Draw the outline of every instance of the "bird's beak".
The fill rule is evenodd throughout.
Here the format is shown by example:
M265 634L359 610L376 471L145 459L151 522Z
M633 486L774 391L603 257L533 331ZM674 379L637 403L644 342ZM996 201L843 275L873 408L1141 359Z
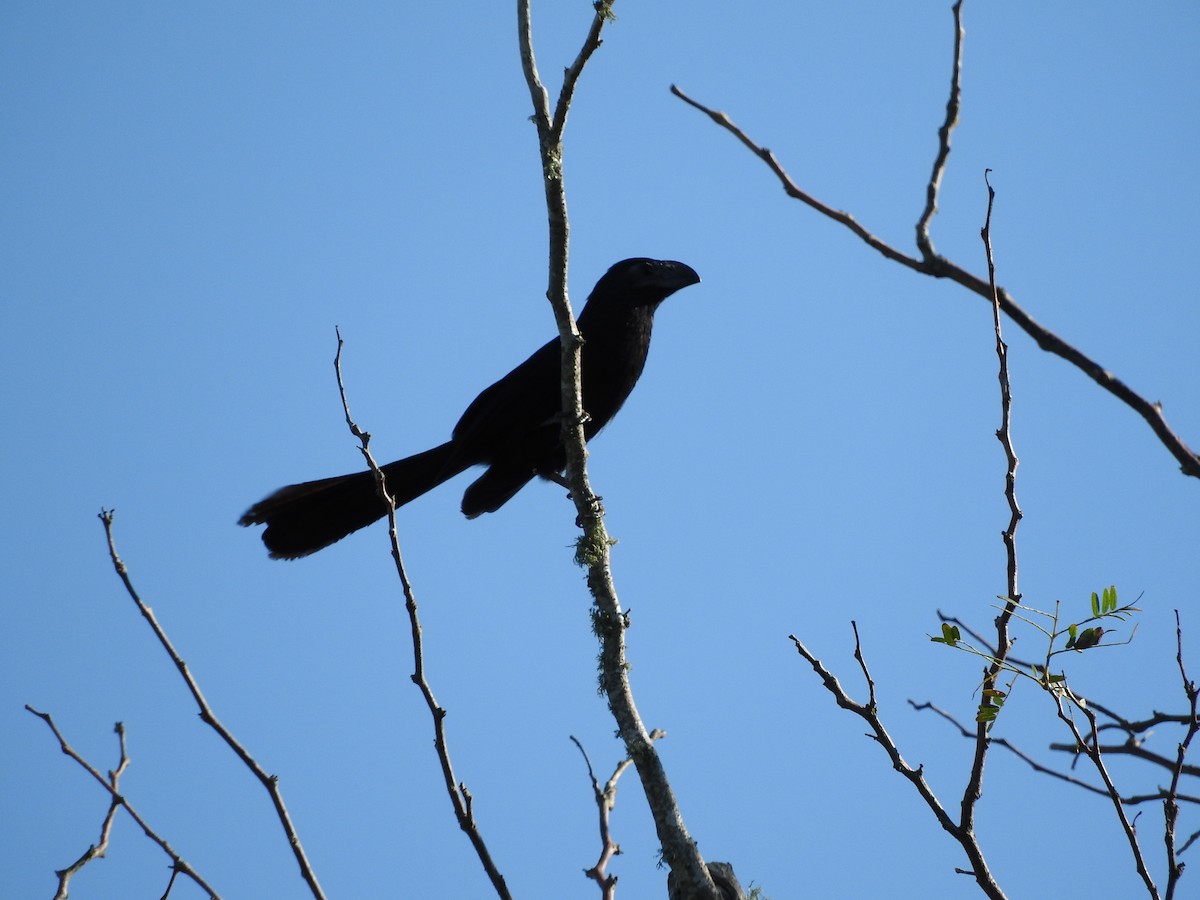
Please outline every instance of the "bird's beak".
M702 282L695 270L686 264L676 261L668 261L668 265L663 267L663 277L664 287L669 287L673 292L688 286Z

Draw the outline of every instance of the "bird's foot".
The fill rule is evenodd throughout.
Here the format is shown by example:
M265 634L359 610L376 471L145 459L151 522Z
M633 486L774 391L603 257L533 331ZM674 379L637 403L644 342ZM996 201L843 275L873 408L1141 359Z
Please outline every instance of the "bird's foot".
M605 510L602 501L602 497L593 494L588 501L591 508L587 516L579 515L576 519L576 526L581 529L585 527L586 518L598 519L604 516Z
M569 480L560 472L554 471L539 471L537 476L554 483L566 489L568 499L575 499ZM591 508L587 516L577 516L576 525L580 528L584 527L584 518L600 518L605 514L601 496L593 495L588 500L588 504Z

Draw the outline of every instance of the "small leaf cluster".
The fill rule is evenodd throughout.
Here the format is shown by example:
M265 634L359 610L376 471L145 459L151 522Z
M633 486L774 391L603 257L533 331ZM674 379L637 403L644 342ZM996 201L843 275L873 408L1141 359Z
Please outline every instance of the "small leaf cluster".
M1133 634L1124 642L1104 641L1104 637L1113 635L1113 629L1094 623L1110 620L1123 621L1140 609L1132 605L1118 606L1116 586L1109 586L1099 594L1092 592L1090 599L1090 616L1061 628L1059 604L1055 603L1055 611L1051 613L1022 605L1014 617L1032 627L1045 637L1047 650L1043 662L1025 666L1012 663L1006 658L982 651L962 639L960 627L948 622L941 623L940 635L930 635L930 640L980 657L1000 672L1009 672L1012 677L1007 690L997 688L994 677L984 684L976 716L976 722L987 724L994 722L1005 702L1012 687L1019 678L1028 678L1045 690L1063 693L1067 674L1050 672L1051 659L1059 654L1127 644L1133 640ZM1001 601L1008 605L1008 599L1000 596Z

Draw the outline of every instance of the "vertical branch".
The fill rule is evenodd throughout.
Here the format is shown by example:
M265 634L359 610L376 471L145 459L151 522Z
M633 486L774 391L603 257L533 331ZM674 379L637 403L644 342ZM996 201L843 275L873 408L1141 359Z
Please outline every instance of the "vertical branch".
M1000 385L1002 420L996 435L1004 448L1006 459L1005 493L1010 509L1010 520L1003 534L1007 564L1007 603L996 620L997 635L996 654L984 674L983 688L985 692L995 690L998 676L1004 665L1010 646L1008 627L1019 600L1015 535L1021 516L1015 493L1015 479L1018 462L1011 438L1011 392L1007 361L1007 348L1002 337L999 299L996 286L990 227L995 194L984 172L988 193L987 213L981 235L984 244L992 293L992 306L996 353L999 361L998 378ZM981 796L985 762L990 743L989 735L990 721L977 721L974 756L971 771L962 796L960 826L966 833L973 833L975 808Z
M589 757L581 742L572 734L569 739L577 746L583 756L587 768L599 814L599 827L601 842L601 852L596 864L584 871L585 877L595 881L600 888L602 900L614 900L618 877L607 872L608 862L615 856L621 853L620 846L612 839L609 815L615 806L618 779L633 761L625 758L616 767L612 775L602 787L595 774ZM651 738L663 736L662 732L655 731Z
M988 192L988 204L985 222L981 234L985 247L992 300L993 324L996 340L996 352L999 364L998 376L1001 392L1002 423L996 435L1003 446L1006 458L1005 495L1010 511L1009 525L1003 533L1007 562L1007 595L1010 605L1005 611L1011 617L1011 606L1020 602L1015 539L1016 531L1022 515L1015 493L1015 482L1018 462L1011 436L1011 412L1012 400L1007 358L1007 347L1002 336L1000 304L996 284L990 229L995 193L987 177L990 170L985 170L985 182ZM1003 657L1007 650L1006 630L998 634L997 653ZM999 624L1007 625L1008 618L1003 618Z
M569 300L568 281L569 224L563 175L563 147L562 138L571 96L583 65L592 51L582 49L574 67L568 71L555 113L551 114L549 97L538 72L532 41L532 29L529 0L518 0L518 35L522 65L534 110L533 119L538 133L545 199L549 226L549 277L547 295L553 309L563 346L561 382L564 416L563 429L568 461L568 473L573 481L573 488L586 488L585 460L586 452L583 431L583 411L580 384L581 340ZM588 38L598 47L603 19L598 11ZM590 497L592 492L587 491L579 496ZM582 472L581 484L574 482Z
M114 793L107 812L103 820L98 843L90 846L77 860L65 869L55 871L60 883L53 900L66 900L69 895L69 885L73 876L94 859L104 857L107 851L113 823L117 810L121 808L121 803L117 798L120 778L130 763L127 752L124 725L118 721L113 728L118 737L120 753L118 766L108 772L108 785ZM44 719L49 724L49 716ZM27 704L26 709L33 711ZM179 870L173 868L173 873Z
M581 340L571 308L567 290L569 232L563 170L563 133L574 90L585 64L600 44L603 27L612 17L612 0L596 0L595 15L584 44L565 76L553 114L547 91L539 75L534 54L529 0L517 0L518 36L522 66L532 102L538 138L549 227L549 284L547 295L553 308L563 348L561 385L563 408L562 430L567 462L567 474L579 522L585 531L578 544L577 559L588 568L587 582L594 599L593 626L601 641L600 680L627 751L638 771L652 812L666 865L671 869L671 880L683 897L719 898L717 887L685 825L659 757L636 708L628 678L624 634L629 623L621 607L611 573L610 540L603 522L603 513L586 473L585 416L581 385Z
M1178 797L1179 783L1184 770L1184 764L1187 752L1200 727L1200 716L1197 711L1200 694L1195 683L1188 679L1184 665L1182 649L1182 630L1179 614L1176 609L1177 663L1188 705L1187 729L1183 740L1179 743L1170 783L1164 803L1164 836L1168 866L1168 875L1165 895L1168 900L1172 900L1184 869L1184 864L1179 861L1176 843L1175 828L1179 810Z
M959 119L961 93L960 86L964 31L961 15L963 0L957 0L953 8L955 28L954 55L949 97L947 103L945 120L938 133L939 146L926 191L926 205L916 227L916 243L926 263L937 256L929 232L932 220L937 211L937 201L942 179L950 151L950 137Z

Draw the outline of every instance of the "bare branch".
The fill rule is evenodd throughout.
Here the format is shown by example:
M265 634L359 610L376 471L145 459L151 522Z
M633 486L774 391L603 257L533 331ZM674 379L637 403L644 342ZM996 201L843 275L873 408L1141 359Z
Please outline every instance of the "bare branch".
M601 33L605 24L614 19L612 12L612 0L600 0L594 3L595 15L590 29L574 62L564 73L564 81L559 95L551 128L550 141L552 145L561 146L563 133L577 82L588 61L601 44ZM532 46L530 42L530 58L532 61Z
M1192 833L1188 838L1179 848L1176 855L1182 855L1194 843L1200 838L1200 830Z
M936 257L929 230L933 218L937 211L937 199L950 151L950 137L958 122L961 92L960 87L964 30L961 17L962 0L957 0L953 8L955 26L954 57L951 78L950 94L947 104L946 117L939 131L939 148L927 188L926 206L916 227L916 243L925 259Z
M993 301L993 327L999 367L998 377L1001 394L1002 423L996 434L1004 448L1007 460L1005 494L1010 510L1010 521L1003 535L1006 552L1007 576L1006 604L995 622L997 634L995 655L987 667L983 679L984 705L989 705L992 694L999 693L996 680L1004 669L1011 642L1008 633L1009 624L1020 600L1017 578L1017 562L1015 534L1021 515L1015 494L1015 477L1018 462L1011 439L1011 394L1007 363L1007 348L1002 339L999 301L995 286L995 272L989 231L995 193L988 183L988 202L985 223L981 231L986 255ZM973 834L975 810L981 796L986 758L991 744L989 733L993 721L980 715L976 723L974 754L970 773L961 798L960 826L965 834Z
M1189 725L1192 717L1188 714L1175 714L1156 712L1141 720L1128 720L1104 706L1096 700L1089 698L1089 702L1094 710L1112 719L1112 722L1100 725L1098 729L1101 734L1107 730L1118 729L1134 735L1149 731L1161 725L1170 724Z
M996 289L995 270L991 240L991 219L995 195L985 170L984 177L988 193L987 215L981 235L985 248L993 306L993 323L996 353L999 362L998 377L1001 394L1002 421L996 436L1004 450L1007 463L1005 478L1005 496L1010 512L1010 519L1003 536L1007 561L1007 603L998 623L997 656L1003 659L1007 656L1010 642L1007 637L1007 623L1013 611L1012 607L1020 602L1015 537L1022 515L1015 493L1015 480L1019 462L1015 452L1011 434L1011 418L1012 396L1007 360L1007 347L1002 336L1000 300Z
M870 736L881 746L891 762L892 767L911 783L943 829L964 848L972 867L970 872L986 896L996 900L1006 897L988 868L986 860L973 829L953 820L943 807L924 777L923 766L913 767L906 762L878 715L873 682L869 674L862 651L856 624L852 622L855 635L855 658L859 663L868 684L869 698L866 704L857 703L845 691L838 680L808 648L794 635L788 635L799 654L811 665L839 706L862 718L872 730Z
M41 712L26 703L25 709L45 722L58 741L61 751L77 763L109 792L113 806L106 818L102 834L101 844L91 856L103 855L107 842L113 809L119 806L136 822L146 836L163 850L171 860L174 870L185 875L206 892L212 900L219 900L219 896L195 870L162 838L152 829L143 818L118 791L118 780L128 761L125 749L123 728L118 722L117 731L121 739L121 765L111 775L111 780L106 778L70 746L48 713ZM70 876L91 859L87 853L79 861L67 870L57 873L60 878L59 892L55 898L67 898L66 887ZM68 874L64 881L64 872Z
M1056 690L1048 691L1053 698L1058 716L1068 727L1075 739L1079 750L1093 765L1104 784L1132 853L1137 871L1141 877L1149 895L1156 900L1160 895L1147 867L1138 840L1136 830L1126 815L1119 793L1104 763L1102 751L1098 749L1096 716L1064 683L1057 686ZM1064 700L1069 702L1085 716L1089 724L1090 741L1081 734L1070 712L1064 705Z
M865 242L887 258L920 272L924 272L926 267L924 263L895 249L860 224L850 213L830 207L798 187L770 150L755 143L724 113L712 109L691 98L675 85L671 85L670 90L678 98L709 116L714 122L727 130L764 162L778 178L788 196L800 201L826 216L846 226Z
M999 738L992 736L990 739L992 744L1008 751L1028 765L1036 772L1052 777L1094 794L1108 797L1106 790L1042 764L1027 754L1006 738ZM975 740L975 731L966 727L947 711L930 702L917 702L909 698L908 702L915 711L931 711L952 725L965 738ZM1120 801L1127 806L1134 806L1151 802L1160 802L1168 798L1168 792L1163 790L1148 794L1123 796ZM1200 804L1200 797L1180 794L1175 794L1176 799L1187 803ZM1063 749L1077 754L1078 748L1073 745L1056 745L1050 749ZM1102 752L1109 752L1107 748L1102 748Z
M201 720L210 726L234 752L268 792L302 875L313 896L321 900L325 897L306 855L283 799L276 776L268 774L222 723L218 720L202 693L187 664L176 650L150 608L142 600L133 585L126 566L117 553L113 533L114 510L101 510L99 516L104 526L111 561L127 592L173 662L199 709Z
M1007 750L1028 765L1035 771L1058 779L1090 792L1107 796L1104 790L1086 782L1043 765L1038 762L1005 738L991 737L991 744ZM962 724L951 714L930 702L918 703L909 698L908 702L917 712L927 710L933 712L954 726L964 738L976 739L976 730L968 728Z
M993 289L987 282L934 252L931 244L924 248L924 258L918 259L895 248L863 226L849 213L829 206L803 190L797 185L771 152L751 139L722 112L718 112L691 98L676 86L672 85L671 92L686 103L704 113L717 124L728 131L767 165L780 181L787 194L848 228L869 246L891 260L930 277L950 279L991 302L995 292L1003 312L1035 341L1042 350L1060 356L1138 413L1148 424L1160 441L1176 459L1185 475L1200 478L1200 458L1167 424L1161 403L1146 400L1108 370L1038 322L1014 301L1004 288ZM956 60L961 54L961 27L956 47ZM935 162L935 178L940 179L940 169ZM937 184L931 180L932 191L935 199Z
M1128 756L1160 767L1170 771L1174 770L1177 760L1150 751L1133 739L1119 744L1099 744L1094 747L1104 756ZM1077 754L1080 749L1073 743L1064 743L1056 742L1049 745L1049 749L1053 751ZM1192 777L1200 776L1200 767L1192 765L1185 765L1180 774Z
M69 894L69 884L72 877L94 859L103 857L106 853L115 815L121 804L114 796L102 823L99 842L90 846L76 861L66 868L55 872L59 879L59 885L54 900L66 900ZM119 779L129 765L123 724L119 722L113 727L119 741L119 765L109 772L107 782L113 792L119 791ZM47 715L44 720L54 728ZM36 712L27 705L26 709L32 712ZM60 747L63 742L60 735Z
M1166 896L1169 900L1174 897L1176 888L1184 870L1184 864L1179 861L1175 833L1179 809L1177 794L1179 782L1185 769L1184 760L1192 741L1200 729L1200 717L1197 712L1200 693L1195 683L1188 678L1183 658L1182 641L1182 628L1179 612L1175 609L1177 650L1176 659L1181 679L1181 685L1188 702L1190 718L1184 739L1178 744L1177 753L1167 797L1164 801L1165 840L1168 868Z
M592 785L594 797L598 807L601 844L601 853L595 865L584 870L584 875L597 883L601 890L602 900L613 900L618 877L607 873L607 866L612 857L621 853L620 847L611 837L609 814L615 807L617 782L626 769L632 764L632 760L627 758L618 763L613 773L602 787L596 777L589 757L581 742L573 735L569 738L577 746L584 758ZM656 730L649 735L653 741L665 736L664 732Z
M374 477L380 502L386 506L391 552L405 599L405 606L409 617L414 658L414 671L411 678L422 694L433 721L435 747L443 775L444 783L460 828L466 833L497 895L505 900L512 900L504 879L491 856L473 815L473 799L465 784L456 778L449 752L444 723L447 711L439 705L425 675L423 656L423 639L415 594L405 568L399 544L393 496L388 492L384 474L369 450L370 434L357 425L350 412L340 364L344 343L339 331L335 329L337 336L337 350L334 361L335 372L348 430L360 441L360 451Z

